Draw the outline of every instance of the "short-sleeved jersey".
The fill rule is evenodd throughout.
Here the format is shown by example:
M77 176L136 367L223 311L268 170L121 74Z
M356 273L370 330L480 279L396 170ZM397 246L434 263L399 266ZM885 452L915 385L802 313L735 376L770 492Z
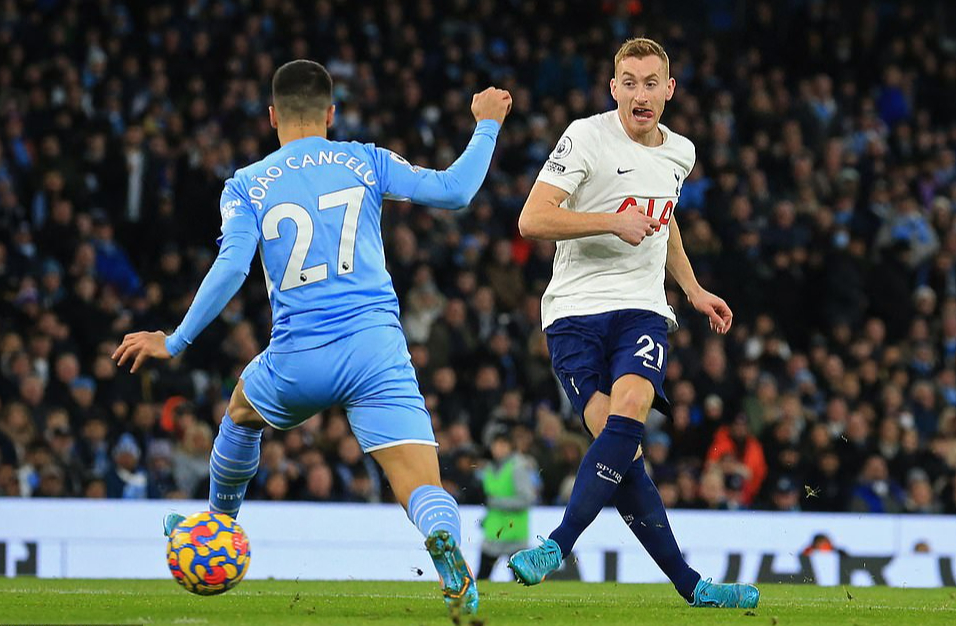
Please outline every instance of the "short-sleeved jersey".
M544 329L559 318L628 309L649 310L663 316L676 326L675 316L665 299L664 283L669 222L678 202L681 186L695 164L695 148L689 140L660 124L664 139L662 146L650 148L630 140L615 110L574 121L567 129L542 169L537 180L557 187L571 194L561 206L572 211L586 213L616 213L633 206L644 207L647 214L661 221L661 229L634 248L611 233L557 242L552 278L542 298L542 321Z
M245 231L258 238L258 245L273 313L270 349L276 352L289 352L317 347L369 327L399 323L397 297L386 269L381 227L381 208L383 197L412 197L421 179L418 169L396 154L369 144L330 141L320 137L309 137L290 142L261 161L239 170L226 183L220 203L224 237L231 231Z

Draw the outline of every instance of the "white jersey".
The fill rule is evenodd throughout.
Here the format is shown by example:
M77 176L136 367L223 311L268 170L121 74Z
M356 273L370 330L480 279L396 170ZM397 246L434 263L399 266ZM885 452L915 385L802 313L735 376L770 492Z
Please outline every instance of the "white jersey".
M650 148L634 142L626 133L616 110L574 121L567 129L536 179L567 191L570 195L561 206L574 212L591 213L615 213L632 206L644 207L647 214L661 221L661 229L634 248L611 233L557 242L552 278L542 298L542 323L544 328L563 317L596 314L625 309L640 309L655 312L667 318L669 327L676 328L676 319L665 298L664 282L670 219L677 204L683 182L695 164L695 148L690 140L660 125L665 139L661 146Z

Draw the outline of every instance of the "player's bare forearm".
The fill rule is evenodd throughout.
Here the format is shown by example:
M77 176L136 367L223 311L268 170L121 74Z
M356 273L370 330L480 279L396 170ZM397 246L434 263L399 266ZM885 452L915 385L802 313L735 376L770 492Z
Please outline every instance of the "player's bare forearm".
M688 300L695 309L708 317L712 330L720 334L725 334L729 331L732 324L733 314L730 308L724 300L702 288L697 280L690 262L684 249L676 218L672 216L669 227L666 268L667 273L675 279L687 296Z
M702 289L697 279L683 246L680 231L676 220L676 216L672 216L669 227L667 250L666 271L680 286L689 299L699 294Z
M613 233L613 214L598 214L576 213L547 201L533 202L530 197L519 218L519 231L524 238L557 241L574 239L596 235Z
M520 234L525 238L558 241L574 239L597 235L613 234L634 247L661 225L657 220L648 216L638 209L632 209L622 213L578 213L560 206L569 196L568 192L553 185L539 181L533 187L519 217L518 224Z

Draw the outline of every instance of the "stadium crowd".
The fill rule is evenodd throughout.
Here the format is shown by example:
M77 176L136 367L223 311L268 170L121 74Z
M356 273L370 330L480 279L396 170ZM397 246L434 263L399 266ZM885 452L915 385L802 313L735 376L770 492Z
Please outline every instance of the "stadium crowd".
M644 450L666 506L687 508L956 513L956 12L944 2L846 3L573 1L485 0L386 2L250 0L127 1L1 0L0 5L0 497L206 498L212 437L240 371L268 342L271 312L258 263L239 295L183 355L130 376L108 358L125 332L176 327L216 252L219 192L232 172L279 147L267 117L271 73L284 61L304 56L325 63L335 80L336 139L379 143L424 166L446 168L471 136L470 95L492 83L515 96L487 182L468 210L450 213L390 201L382 211L388 258L419 380L433 418L448 488L464 503L482 503L480 471L492 440L502 432L538 469L539 503L563 503L589 440L552 374L540 321L540 296L550 276L554 244L520 239L516 218L542 164L569 121L614 107L607 88L615 49L628 36L646 34L665 43L678 87L662 122L696 142L698 162L682 191L677 214L688 253L703 285L726 299L736 313L732 333L718 338L671 284L667 293L682 326L671 338L666 380L673 416L653 415ZM333 407L292 432L266 432L260 469L248 497L267 500L380 501L391 497L375 464L362 454L341 410Z

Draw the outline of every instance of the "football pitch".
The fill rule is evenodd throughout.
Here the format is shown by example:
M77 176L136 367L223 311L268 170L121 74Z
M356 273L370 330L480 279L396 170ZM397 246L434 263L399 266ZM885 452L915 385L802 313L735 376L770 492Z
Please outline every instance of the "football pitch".
M170 580L157 581L16 579L0 579L0 624L285 624L358 625L362 624L447 625L451 623L434 582L329 582L245 581L228 594L212 597L191 596ZM600 626L649 624L654 626L727 624L784 626L825 625L956 624L956 591L951 589L831 588L791 585L763 585L760 607L754 611L687 608L668 585L591 584L555 581L530 589L503 583L482 584L481 616L461 619L463 625L504 626L509 625Z

